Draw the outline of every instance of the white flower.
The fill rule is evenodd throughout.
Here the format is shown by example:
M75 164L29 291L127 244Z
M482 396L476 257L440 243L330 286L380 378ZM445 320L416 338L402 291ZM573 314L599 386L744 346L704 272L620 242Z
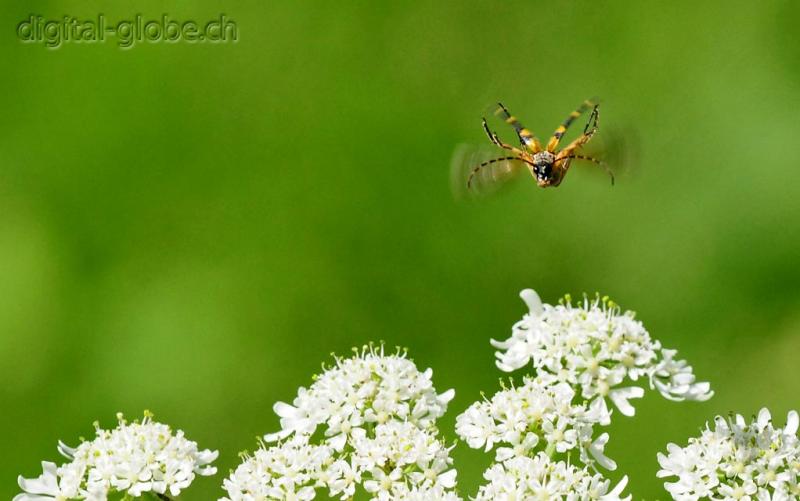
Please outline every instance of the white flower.
M498 392L489 400L476 402L457 418L456 432L471 448L483 448L487 451L499 443L509 445L497 448L496 461L504 461L510 458L533 455L539 451L564 453L577 448L587 453L580 454L588 465L596 460L604 466L612 469L615 465L602 454L602 449L608 437L598 442L592 442L593 426L609 422L607 410L598 406L591 407L577 396L570 385L548 378L524 378L522 386L514 387Z
M621 495L627 483L626 476L612 489L610 481L599 474L590 472L588 468L580 468L562 461L553 461L544 453L540 453L533 457L518 457L499 464L495 464L484 473L484 478L489 482L480 487L478 494L474 499L478 501L490 501L546 500L581 500L628 501L630 496L622 498Z
M461 498L454 492L439 485L431 487L415 487L408 489L404 487L400 487L395 490L392 497L380 498L381 499L390 499L406 501L461 501Z
M560 305L544 305L534 291L526 289L520 295L529 307L529 313L513 326L511 337L503 341L491 341L497 349L497 365L501 370L509 372L531 364L540 376L545 373L580 390L580 395L587 400L609 400L625 415L633 415L635 411L629 400L643 397L643 389L630 384L642 378L647 379L650 386L671 400L708 400L713 394L708 383L696 381L691 367L684 360L674 360L675 351L662 348L660 342L651 338L641 322L637 321L632 312L622 313L616 305L606 298L586 299L578 306L573 306L568 296Z
M585 433L582 443L581 452L581 461L586 464L590 465L596 462L605 468L611 470L616 470L616 463L605 455L604 450L609 438L608 432L601 434L598 438L593 440L590 434Z
M32 501L42 499L68 499L78 497L78 486L74 480L74 475L67 475L67 471L62 472L64 473L63 479L59 477L59 469L55 463L42 461L43 474L34 479L26 479L21 476L18 477L18 483L24 493L17 495L13 501Z
M740 415L727 418L716 417L713 428L708 424L699 437L689 439L688 445L682 448L675 444L668 444L666 455L659 453L658 460L662 469L657 473L659 477L676 477L673 482L665 482L665 487L675 500L696 500L702 498L722 499L773 500L777 501L794 500L800 498L800 486L797 476L800 471L800 444L796 433L800 420L796 411L790 411L785 428L775 428L768 409L762 409L756 418L749 423Z
M282 431L265 436L266 442L279 441L277 445L262 447L240 465L224 483L230 501L262 499L313 499L317 489L326 489L329 496L347 499L352 497L359 485L376 501L416 499L454 501L460 499L453 491L457 479L449 454L450 450L438 437L435 422L445 411L454 391L437 394L431 381L432 371L420 372L403 352L385 356L382 348L366 347L349 359L336 359L336 365L328 369L308 388L301 388L292 405L281 403L275 405L275 411L281 418Z
M332 452L328 447L309 445L300 435L276 446L259 448L252 456L245 455L245 459L223 483L223 487L228 493L228 499L234 501L260 499L286 499L309 500L315 497L314 485L318 482L318 474L330 460Z
M127 423L118 413L119 426L112 430L103 430L95 423L96 437L93 441L85 441L75 448L71 448L59 442L58 450L71 461L59 467L53 463L43 462L43 474L35 479L19 478L19 485L24 492L15 497L14 501L28 501L52 499L60 500L71 499L105 500L110 493L123 493L137 498L147 492L176 496L193 481L195 475L213 475L217 469L209 464L217 458L218 452L207 450L199 451L196 443L186 439L180 430L174 433L167 425L151 421L152 415L146 412L142 422Z
M365 347L352 358L344 359L337 358L335 366L324 371L308 389L300 388L292 406L279 401L273 408L280 417L282 430L277 433L266 435L265 440L269 442L284 438L293 433L312 434L322 424L326 436L343 447L349 436L367 423L384 423L391 419L412 422L424 429L433 427L436 420L444 414L448 403L454 396L453 389L438 395L433 388L430 369L421 373L403 351L392 355L385 355L382 346L377 350L371 347Z

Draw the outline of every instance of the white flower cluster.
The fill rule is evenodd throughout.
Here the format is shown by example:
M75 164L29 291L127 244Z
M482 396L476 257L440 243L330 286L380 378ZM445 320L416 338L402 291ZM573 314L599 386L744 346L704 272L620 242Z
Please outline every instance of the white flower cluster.
M784 501L800 499L800 447L797 435L799 420L798 412L790 411L785 428L775 428L768 409L762 409L754 420L749 423L740 415L726 419L719 416L715 419L713 430L708 424L699 437L690 439L688 445L682 448L675 444L668 444L668 455L658 454L658 460L662 469L658 472L658 477L677 477L676 481L663 484L675 500L697 500L703 498L722 500L733 500Z
M496 461L501 462L517 457L529 457L539 450L549 454L566 452L579 448L581 460L587 465L592 465L596 462L612 471L617 465L602 453L608 438L606 433L593 440L594 425L610 423L610 416L606 408L595 402L591 407L583 401L575 402L575 391L568 384L544 380L525 378L523 385L498 392L488 401L476 402L457 418L456 431L472 448L484 447L487 452L497 443L507 444L497 449Z
M481 486L475 501L561 500L572 501L594 500L611 501L626 501L630 499L630 495L624 498L620 497L627 483L626 476L612 489L611 482L599 474L594 474L585 469L570 465L563 461L553 461L544 453L540 453L533 457L516 457L500 464L495 464L483 474L488 483Z
M217 469L209 464L216 459L218 452L207 450L199 451L196 443L185 438L182 431L173 432L169 426L152 421L152 415L146 412L142 422L127 423L118 413L118 427L112 430L103 430L95 422L96 438L91 441L85 441L73 449L59 442L58 450L71 461L60 466L50 462L42 462L43 474L35 479L19 478L19 484L24 493L17 495L13 501L30 501L80 499L95 501L106 500L110 493L123 493L128 496L138 497L147 492L176 496L193 482L195 475L213 475Z
M298 435L279 445L267 448L262 446L253 455L245 455L245 459L222 484L232 500L289 499L306 500L314 498L316 478L326 465L330 464L331 451L328 447L309 445L303 436Z
M520 293L530 312L513 326L511 338L491 342L497 349L497 366L508 373L531 364L536 376L523 378L523 385L505 388L487 400L476 402L457 418L457 432L470 447L491 450L497 445L494 463L484 475L489 483L481 488L478 499L618 499L626 480L609 491L610 482L599 473L598 466L611 470L616 469L616 463L603 454L610 435L597 432L598 427L610 424L612 412L607 405L607 398L625 415L635 414L630 400L644 396L644 389L631 383L644 378L666 398L674 400L704 400L713 396L708 383L696 382L690 366L674 359L675 351L663 349L658 341L653 340L631 312L622 313L609 299L584 300L580 306L573 307L568 296L559 306L544 305L533 290L527 289Z
M659 341L652 339L642 323L636 320L632 312L622 313L616 305L606 298L591 300L586 299L578 306L572 306L568 295L563 303L555 306L543 304L534 290L526 289L520 295L529 307L530 312L512 327L512 336L503 341L491 341L497 349L497 367L509 373L530 363L540 376L547 373L579 390L584 399L589 400L609 398L623 415L633 415L635 411L629 400L642 397L645 391L639 386L620 386L629 381L645 379L666 398L677 401L686 400L705 401L713 395L707 382L696 382L691 367L685 361L673 359L677 351L662 348Z
M420 372L403 352L385 356L382 348L365 347L349 359L336 359L336 365L324 371L309 388L301 388L292 405L281 403L275 404L275 411L281 418L282 431L264 437L267 442L279 441L277 445L262 447L242 463L223 484L229 500L284 499L310 500L316 496L316 489L327 489L329 496L351 499L359 485L375 500L416 499L453 501L459 499L454 492L456 474L449 456L450 448L437 438L436 419L444 414L455 392L436 393L431 380L432 370Z
M446 410L447 404L455 395L452 389L439 395L434 390L431 378L432 369L422 372L401 352L386 357L382 348L364 347L354 357L346 359L337 358L335 366L324 371L308 389L300 388L292 406L279 401L273 408L281 418L281 432L264 437L268 442L297 433L311 435L320 425L324 425L324 433L336 450L343 447L354 430L370 425L385 423L392 419L411 422L421 429L431 429Z

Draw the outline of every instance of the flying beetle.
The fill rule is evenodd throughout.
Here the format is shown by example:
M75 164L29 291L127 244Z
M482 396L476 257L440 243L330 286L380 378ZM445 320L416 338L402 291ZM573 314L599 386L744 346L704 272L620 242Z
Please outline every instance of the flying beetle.
M599 104L591 100L586 100L564 120L544 146L532 132L521 124L515 116L511 115L503 104L498 103L493 113L513 127L519 139L520 147L513 146L502 141L497 134L489 128L485 116L482 122L483 130L494 145L509 152L509 155L486 160L471 168L467 180L467 190L472 188L474 178L484 169L495 167L501 175L513 174L519 165L526 166L540 188L557 187L562 183L571 165L574 160L585 160L602 167L611 178L612 186L614 182L613 174L603 161L595 157L584 154L582 149L594 136L598 130L599 116ZM591 110L588 120L580 136L562 148L559 147L563 136L575 120L588 110Z

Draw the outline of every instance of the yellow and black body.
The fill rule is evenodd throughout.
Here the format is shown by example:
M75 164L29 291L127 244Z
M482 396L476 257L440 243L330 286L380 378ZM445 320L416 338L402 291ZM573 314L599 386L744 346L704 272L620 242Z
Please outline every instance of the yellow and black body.
M599 105L591 100L587 100L567 117L555 131L544 147L532 132L526 128L499 102L494 113L515 129L520 143L520 148L503 142L489 127L484 117L483 122L483 129L493 144L512 153L510 155L488 160L474 167L470 172L466 187L470 188L474 176L484 167L499 162L520 162L526 165L529 171L540 187L555 187L561 184L573 160L586 160L604 167L610 176L613 185L614 177L601 160L581 154L581 148L589 142L598 130ZM562 138L572 123L591 108L589 119L581 135L562 149L558 148Z

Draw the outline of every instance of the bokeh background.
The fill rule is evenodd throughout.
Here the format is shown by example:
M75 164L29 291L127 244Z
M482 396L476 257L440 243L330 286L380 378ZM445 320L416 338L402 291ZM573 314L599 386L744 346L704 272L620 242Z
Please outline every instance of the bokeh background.
M40 460L57 460L56 442L91 435L93 420L112 427L117 410L136 417L147 408L203 446L220 449L220 475L198 480L183 499L215 499L224 474L238 463L237 451L254 448L256 436L276 429L273 402L290 399L330 355L370 341L405 346L420 366L433 368L438 389L457 388L457 396L441 426L452 439L455 416L480 395L499 388L489 337L505 337L525 310L518 290L532 286L550 303L563 294L601 291L637 313L653 335L685 356L718 393L710 402L675 404L648 393L634 418L616 419L609 448L636 499L664 499L655 456L670 441L683 442L718 412L751 414L768 405L781 424L786 411L797 407L800 341L800 121L800 49L796 37L798 2L397 2L119 2L37 1L3 3L0 10L0 403L4 454L0 455L0 498L17 494L16 475L38 476ZM577 166L558 190L542 190L525 181L500 196L458 204L449 190L449 160L457 144L485 142L479 117L499 99L541 136L547 135L584 97L603 97L601 125L628 131L637 159L612 189L601 172ZM64 46L57 50L17 41L14 27L29 15L92 17L102 12L110 19L159 16L206 21L223 12L239 26L237 44L142 44L124 51L113 43ZM490 457L460 445L455 453L462 494L474 494Z

